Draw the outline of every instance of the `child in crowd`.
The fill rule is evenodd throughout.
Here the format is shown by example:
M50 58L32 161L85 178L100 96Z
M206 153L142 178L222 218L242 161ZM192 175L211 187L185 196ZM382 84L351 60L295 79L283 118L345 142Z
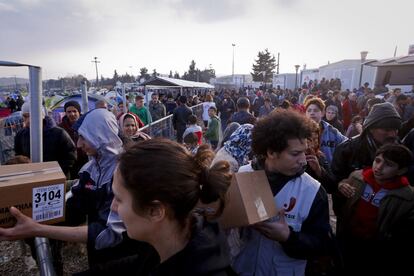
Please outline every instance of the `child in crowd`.
M197 153L199 147L198 140L198 136L193 132L188 132L188 133L184 135L183 141L186 148L194 155Z
M183 134L183 137L187 136L189 133L193 133L196 134L197 138L197 144L200 145L202 144L202 128L198 125L197 124L197 117L193 114L188 117L188 125L186 129Z
M355 116L354 116L349 127L348 128L346 132L346 136L349 138L351 138L362 133L362 125L363 121L361 116L357 115Z
M221 126L220 125L220 119L217 117L216 112L217 114L217 110L214 106L210 106L208 113L209 111L210 120L206 129L204 136L209 142L213 149L213 151L217 147L219 139Z
M412 161L412 154L409 149L402 145L394 144L385 144L376 151L375 158L371 167L355 171L348 178L339 183L338 190L348 199L342 210L344 221L341 227L337 229L337 234L343 247L343 253L346 275L406 275L407 271L412 271L409 252L413 249L414 241L414 188L410 186L408 180L404 175Z

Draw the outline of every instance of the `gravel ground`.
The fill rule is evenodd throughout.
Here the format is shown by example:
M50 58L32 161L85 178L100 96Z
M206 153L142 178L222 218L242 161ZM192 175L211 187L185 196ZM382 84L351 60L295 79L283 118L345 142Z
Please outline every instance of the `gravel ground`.
M35 261L31 256L30 247L21 241L15 241L13 242L0 242L0 275L17 275L21 276L32 275L40 275ZM64 275L71 275L74 273L86 270L88 267L87 261L86 246L78 244L68 243L63 246L62 254L64 265Z

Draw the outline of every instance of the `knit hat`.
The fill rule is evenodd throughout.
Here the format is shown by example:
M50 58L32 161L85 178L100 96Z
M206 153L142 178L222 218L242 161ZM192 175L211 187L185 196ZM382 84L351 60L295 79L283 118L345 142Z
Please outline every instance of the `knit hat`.
M363 125L363 129L364 131L369 128L372 129L380 128L387 129L400 129L402 121L400 116L393 105L391 103L385 102L386 103L375 104L366 118Z
M22 114L27 113L31 114L30 109L30 104L28 101L24 103L21 108ZM46 118L45 117L45 111L43 106L41 107L41 111L42 119Z
M65 113L67 108L72 106L73 107L77 109L79 113L81 113L81 109L80 104L76 101L69 101L65 103L64 108Z

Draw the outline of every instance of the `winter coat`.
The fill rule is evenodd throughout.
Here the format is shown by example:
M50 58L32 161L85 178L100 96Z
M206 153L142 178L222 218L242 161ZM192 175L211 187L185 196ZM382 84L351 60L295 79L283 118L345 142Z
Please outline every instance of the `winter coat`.
M256 120L256 117L252 114L246 111L238 111L231 116L227 123L234 122L236 122L240 124L240 125L247 124L255 124Z
M207 140L215 142L215 141L219 141L219 136L221 128L220 123L220 119L216 116L212 117L211 117L209 122L208 124L208 128L204 135Z
M192 235L186 246L182 250L161 263L157 252L150 246L140 245L146 250L140 250L140 254L114 262L113 261L77 275L119 275L162 276L166 275L175 276L212 275L218 276L235 275L230 266L230 261L224 237L221 232L217 224L208 222L198 217L194 225Z
M403 186L395 189L389 190L385 196L380 200L377 221L377 231L373 241L366 244L366 241L353 238L350 239L348 226L350 225L350 218L355 211L361 198L367 184L363 179L362 170L357 170L352 173L349 178L343 181L356 188L354 196L348 199L342 209L343 221L339 224L337 229L338 237L346 247L352 245L355 251L362 246L361 250L354 253L350 252L351 256L355 254L360 254L362 259L367 258L367 263L375 264L364 269L374 273L371 275L406 275L407 271L412 271L411 259L411 255L405 252L411 252L414 245L414 188L410 186ZM371 254L367 255L363 253L367 244ZM348 268L353 269L360 270L355 267Z
M75 145L68 133L64 129L57 127L54 120L47 115L43 120L43 162L52 161L57 161L65 174L68 176L71 169L74 165L77 157ZM30 158L30 127L25 127L18 132L15 137L15 147L14 145L15 155L23 155Z
M166 115L166 107L159 101L155 103L152 102L154 101L150 101L149 106L149 110L151 114L152 120L152 121L156 121L165 117Z
M343 135L335 128L328 123L324 121L321 121L322 128L321 141L320 149L324 154L329 164L333 161L332 160L334 153L335 149L339 144L348 139L348 138Z
M97 150L97 156L90 156L90 160L81 169L79 173L79 179L72 187L67 196L66 209L66 219L65 223L72 226L83 224L87 219L88 231L87 245L88 253L88 261L91 266L131 254L136 252L131 243L127 242L123 238L122 233L125 229L122 223L115 213L110 212L110 207L113 198L112 185L112 180L117 161L117 156L122 152L122 142L118 135L119 130L115 116L110 112L104 109L94 109L79 119L75 125L75 128L81 136Z
M182 104L174 110L173 115L172 121L174 129L177 131L177 140L180 144L181 143L183 138L183 134L185 131L187 125L188 119L189 116L193 114L192 110L186 105Z
M77 179L78 177L78 173L81 168L84 164L88 162L88 157L86 153L81 149L77 147L77 158L75 163L70 172L70 175L71 179ZM59 125L59 127L63 128L69 135L76 146L79 137L78 133L73 129L71 124L70 124L69 120L66 115L62 118L62 122Z

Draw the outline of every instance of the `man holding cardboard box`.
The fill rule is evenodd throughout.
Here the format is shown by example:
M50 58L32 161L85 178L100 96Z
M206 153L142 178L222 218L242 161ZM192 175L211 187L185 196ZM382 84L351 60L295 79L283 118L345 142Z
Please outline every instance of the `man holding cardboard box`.
M242 234L242 239L245 245L234 261L233 267L236 272L242 275L304 275L308 259L318 255L324 253L330 227L327 195L320 183L305 173L307 140L311 135L311 129L308 119L294 111L287 110L272 113L267 117L258 121L253 131L252 149L259 158L251 164L241 167L239 172L244 172L258 170L265 170L273 194L276 207L279 212L277 216L266 221L257 223L245 229Z

